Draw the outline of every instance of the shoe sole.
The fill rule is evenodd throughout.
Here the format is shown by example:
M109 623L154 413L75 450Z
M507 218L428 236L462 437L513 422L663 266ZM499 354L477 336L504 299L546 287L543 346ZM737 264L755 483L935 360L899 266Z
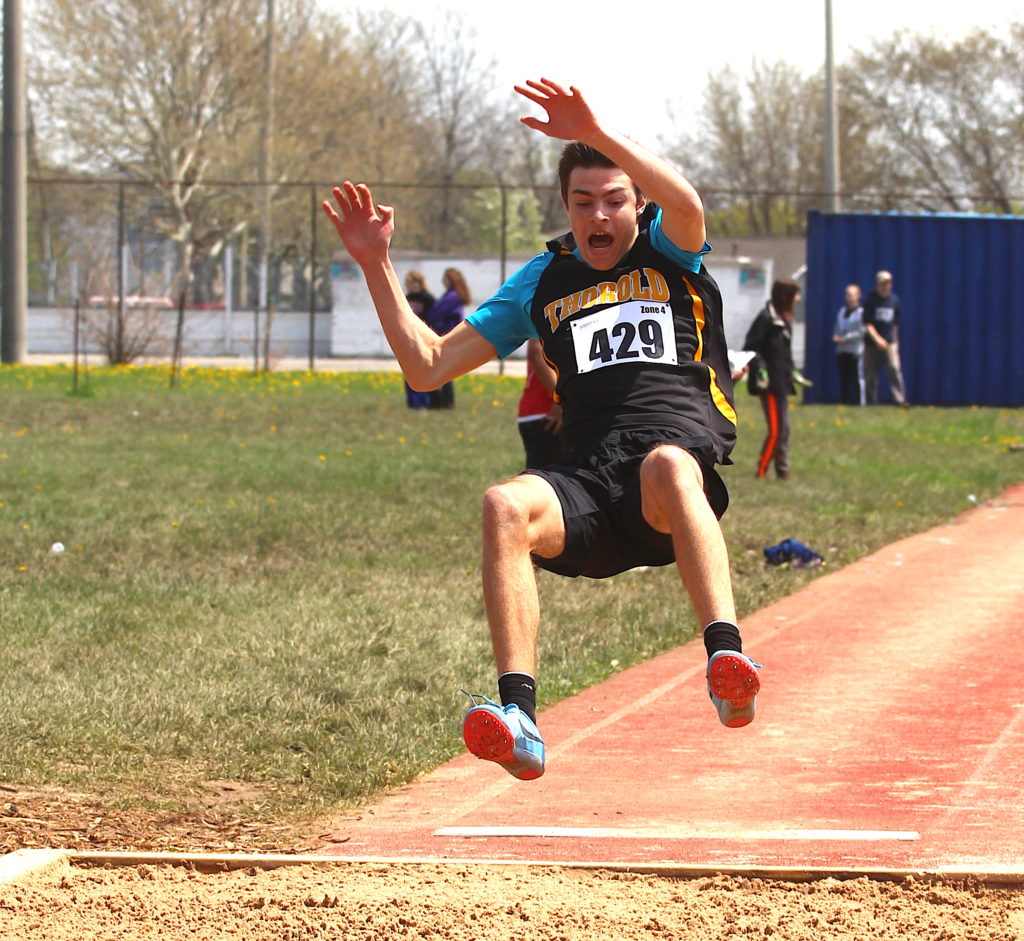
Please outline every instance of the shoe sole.
M727 702L736 710L741 710L749 704L759 692L760 682L756 669L744 658L727 654L716 658L709 668L707 680L711 693L716 697ZM726 726L732 728L743 727L751 722L753 717L748 715L741 715L727 721Z
M507 727L493 715L484 709L470 711L463 722L463 739L468 750L478 758L496 762L520 780L532 780L540 777L544 772L533 768L523 768L521 763L514 755L515 739Z

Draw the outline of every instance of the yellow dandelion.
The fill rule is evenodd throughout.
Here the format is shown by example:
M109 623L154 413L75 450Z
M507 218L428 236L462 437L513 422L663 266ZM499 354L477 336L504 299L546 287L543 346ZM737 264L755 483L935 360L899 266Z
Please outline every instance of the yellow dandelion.
M321 461L326 461L326 455L322 454L318 454L318 460ZM346 453L350 453L352 452L348 452Z
M175 520L171 522L171 524L172 528L176 528L180 526L180 522L176 520Z

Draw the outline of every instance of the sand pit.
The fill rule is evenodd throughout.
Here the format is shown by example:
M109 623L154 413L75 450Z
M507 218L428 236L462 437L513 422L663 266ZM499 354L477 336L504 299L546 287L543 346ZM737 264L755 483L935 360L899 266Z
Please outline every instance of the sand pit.
M685 879L585 869L463 865L348 863L328 866L290 866L269 871L253 868L206 874L180 867L147 865L100 869L67 865L0 885L0 936L8 941L127 941L243 938L247 941L324 938L349 940L440 939L447 941L626 941L661 938L682 941L753 937L798 941L928 938L932 941L1022 941L1024 937L1024 891L966 882L878 881L865 878L795 882L724 876Z

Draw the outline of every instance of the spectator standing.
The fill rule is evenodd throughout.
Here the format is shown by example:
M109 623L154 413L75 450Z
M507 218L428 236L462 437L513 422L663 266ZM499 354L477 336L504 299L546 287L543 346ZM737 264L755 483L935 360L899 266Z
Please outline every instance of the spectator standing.
M758 353L758 359L751 364L748 382L749 391L760 398L767 425L767 431L758 459L756 476L764 479L773 463L778 479L788 479L790 475L789 460L789 433L788 396L795 393L794 379L795 373L791 345L795 306L800 296L799 286L794 280L776 280L772 287L770 300L750 325L744 344L744 349Z
M465 307L471 302L471 296L464 277L457 268L448 268L443 272L442 281L445 291L427 313L426 322L437 335L442 336L448 333L465 320ZM430 408L454 409L455 399L454 382L450 381L430 393Z
M557 377L555 371L544 357L541 342L530 338L527 342L526 364L527 368L526 379L519 403L517 421L525 452L526 468L543 468L560 462L564 452L561 434L562 416L561 406L553 400Z
M424 275L419 271L414 269L407 272L404 281L406 293L406 298L413 312L426 323L426 315L436 301L435 297L429 292ZM407 407L412 408L425 409L430 407L430 393L413 390L406 381L405 387Z
M889 271L882 270L877 273L875 290L868 296L863 308L863 320L865 335L863 363L866 401L870 406L878 403L878 379L882 368L886 369L893 398L898 405L907 405L899 349L899 322L901 314L899 298L892 290L893 276Z
M861 294L859 286L852 283L846 287L844 304L838 311L834 327L833 340L836 345L837 367L840 386L840 403L852 405L864 405L863 359L864 345L864 329L862 317Z

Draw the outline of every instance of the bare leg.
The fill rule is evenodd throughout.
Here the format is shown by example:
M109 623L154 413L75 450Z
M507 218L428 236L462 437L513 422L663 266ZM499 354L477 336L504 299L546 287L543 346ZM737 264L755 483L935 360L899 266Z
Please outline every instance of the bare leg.
M645 519L655 530L672 535L678 571L702 627L716 620L737 623L727 547L719 523L704 494L702 472L696 459L683 449L665 444L652 451L644 461L641 471L642 506Z
M488 490L484 497L483 518L483 592L498 675L512 671L535 674L537 633L539 625L539 606L535 576L530 553L535 552L544 557L554 557L562 551L565 536L560 505L552 488L544 479L534 475L523 475Z

